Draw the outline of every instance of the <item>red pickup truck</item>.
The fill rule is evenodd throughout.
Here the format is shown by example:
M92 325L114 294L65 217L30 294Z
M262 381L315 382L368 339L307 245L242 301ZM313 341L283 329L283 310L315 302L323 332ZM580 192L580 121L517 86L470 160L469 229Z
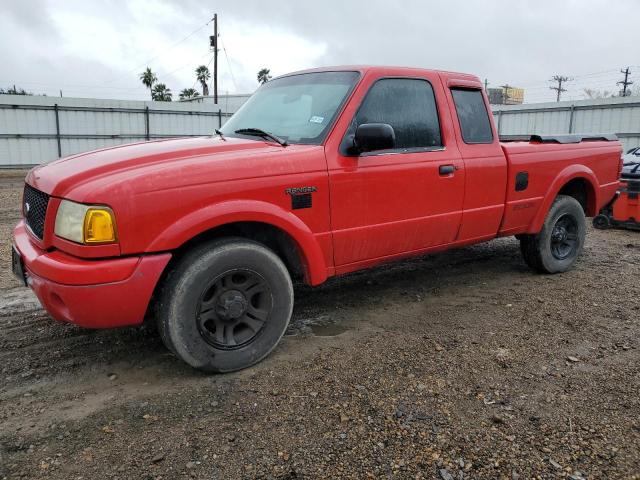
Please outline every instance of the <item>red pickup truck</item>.
M146 318L154 318L167 348L196 369L221 372L237 370L258 362L275 347L287 327L293 308L292 277L315 286L332 277L404 257L420 255L513 235L519 239L525 262L537 272L555 273L570 270L582 250L585 237L585 216L593 216L615 196L621 164L621 145L613 136L536 136L500 142L480 79L466 74L410 68L374 67L342 67L310 70L282 76L264 84L220 130L210 137L165 140L119 146L68 157L35 168L26 176L22 220L14 229L13 268L54 319L92 328L138 325Z

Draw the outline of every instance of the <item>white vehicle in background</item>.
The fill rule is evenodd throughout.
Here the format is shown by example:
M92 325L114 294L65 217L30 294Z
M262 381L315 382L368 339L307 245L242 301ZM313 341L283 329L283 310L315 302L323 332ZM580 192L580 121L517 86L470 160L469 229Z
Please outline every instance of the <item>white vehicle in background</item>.
M638 146L628 150L623 156L623 163L625 164L632 163L636 163L640 161L640 146Z

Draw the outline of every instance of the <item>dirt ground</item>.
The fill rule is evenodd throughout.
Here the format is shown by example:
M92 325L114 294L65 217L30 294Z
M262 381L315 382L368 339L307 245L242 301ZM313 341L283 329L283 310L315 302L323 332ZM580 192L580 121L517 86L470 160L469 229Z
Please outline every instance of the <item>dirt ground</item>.
M403 262L333 280L317 289L298 286L292 324L280 346L262 363L241 373L209 376L193 371L168 353L153 330L145 327L95 332L54 322L40 309L28 290L19 288L10 273L9 232L19 216L21 178L4 173L0 178L0 478L102 479L247 478L439 478L444 480L470 478L570 478L575 479L640 478L640 233L589 230L586 251L573 272L554 276L534 275L523 265L516 240L509 238L422 259Z

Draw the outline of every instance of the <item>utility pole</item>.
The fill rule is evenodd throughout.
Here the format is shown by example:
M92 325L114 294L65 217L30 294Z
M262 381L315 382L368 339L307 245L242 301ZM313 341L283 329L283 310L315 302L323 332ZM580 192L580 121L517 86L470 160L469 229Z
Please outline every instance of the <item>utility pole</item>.
M485 92L488 92L488 79L485 78L484 82L484 86Z
M623 85L622 96L625 97L627 96L627 87L632 84L633 84L633 82L628 80L630 73L631 73L629 68L628 66L625 70L621 70L621 71L625 76L623 81L616 82L618 83L616 84L621 84Z
M559 102L560 101L561 93L566 91L566 89L562 87L562 84L566 82L572 80L568 77L559 75L556 75L552 77L551 81L557 82L559 86L555 87L553 86L549 87L550 89L558 91L557 92L557 100L555 101Z
M217 12L213 17L214 25L214 36L215 40L214 49L214 102L217 106L218 102L218 87L217 83L218 67L218 39L217 16Z

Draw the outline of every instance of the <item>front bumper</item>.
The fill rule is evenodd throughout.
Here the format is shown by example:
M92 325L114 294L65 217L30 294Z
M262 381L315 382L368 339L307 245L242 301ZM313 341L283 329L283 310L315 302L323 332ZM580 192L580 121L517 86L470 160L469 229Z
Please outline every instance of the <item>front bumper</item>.
M32 242L23 222L20 222L13 231L14 247L21 256L28 286L33 290L43 306L54 319L79 325L88 328L107 328L134 325L142 323L152 294L159 278L171 257L169 253L142 256L95 260L80 259L57 250L49 252L40 249Z

